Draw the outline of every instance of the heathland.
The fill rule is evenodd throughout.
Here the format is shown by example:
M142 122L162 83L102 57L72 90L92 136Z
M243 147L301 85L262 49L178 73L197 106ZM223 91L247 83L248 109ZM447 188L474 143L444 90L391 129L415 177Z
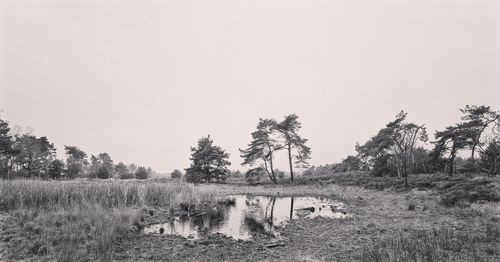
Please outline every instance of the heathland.
M328 175L301 177L294 183L250 185L234 181L228 184L209 185L203 184L195 185L173 180L97 180L51 181L23 180L3 181L0 185L0 224L1 236L0 253L4 260L53 261L108 261L112 260L205 261L497 261L500 257L500 179L476 175L462 175L451 178L443 175L410 175L410 187L405 187L402 179L395 177L377 178L361 171ZM200 210L214 205L234 194L285 196L322 196L343 202L351 217L342 219L319 218L295 220L285 227L280 228L281 244L272 247L273 238L265 234L257 235L250 241L235 240L221 235L211 235L195 240L167 234L159 235L144 234L141 229L148 224L160 221L187 206L196 206Z
M191 150L191 165L182 171L174 170L169 179L156 177L152 169L131 164L115 163L107 152L89 156L77 146L65 146L66 160L56 159L55 146L45 137L37 137L29 133L13 132L6 121L0 120L0 243L0 260L15 261L351 261L500 261L500 113L487 106L465 106L460 122L435 132L434 140L430 141L424 124L410 122L403 111L363 144L356 144L356 155L348 156L339 163L310 167L311 148L300 134L301 124L294 113L281 120L260 119L248 145L240 151L246 172L230 171L229 154L209 136L201 138ZM239 239L214 229L224 223L253 229L251 238ZM294 198L303 196L335 201L340 206L294 207ZM276 205L287 196L290 200L284 212L290 216L285 224L275 225L275 214L284 210ZM250 215L226 216L243 196ZM287 172L276 170L276 154L281 151L287 154ZM174 227L189 227L196 224L199 235L172 234ZM322 207L342 214L335 218L312 215L321 212ZM268 199L265 205L252 203L258 199ZM158 227L158 232L148 233L150 226Z

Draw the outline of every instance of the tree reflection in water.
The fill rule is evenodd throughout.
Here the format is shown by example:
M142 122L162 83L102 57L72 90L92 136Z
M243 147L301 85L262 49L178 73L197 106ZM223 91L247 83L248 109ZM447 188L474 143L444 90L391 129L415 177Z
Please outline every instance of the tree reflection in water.
M197 238L209 233L219 233L237 239L241 239L245 240L251 238L253 234L269 234L276 235L278 231L277 228L282 227L290 221L295 219L321 217L332 218L343 218L351 216L342 211L342 204L331 200L312 197L278 197L238 195L232 197L232 201L224 201L208 210L184 216L176 217L175 220L167 223L152 225L143 229L147 233L158 233L162 227L164 234L173 234L187 237L190 236Z

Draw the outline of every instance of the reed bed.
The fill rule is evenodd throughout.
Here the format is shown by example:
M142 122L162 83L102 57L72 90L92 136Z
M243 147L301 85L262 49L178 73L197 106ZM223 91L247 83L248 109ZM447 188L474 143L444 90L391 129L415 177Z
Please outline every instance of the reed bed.
M17 180L13 181L2 181L0 184L0 210L5 211L23 209L35 209L68 208L77 207L83 205L97 205L107 208L118 208L138 206L155 206L174 207L181 203L185 203L196 204L218 200L224 196L221 193L209 186L199 187L184 183L147 183L129 182L85 181L47 181L25 180Z

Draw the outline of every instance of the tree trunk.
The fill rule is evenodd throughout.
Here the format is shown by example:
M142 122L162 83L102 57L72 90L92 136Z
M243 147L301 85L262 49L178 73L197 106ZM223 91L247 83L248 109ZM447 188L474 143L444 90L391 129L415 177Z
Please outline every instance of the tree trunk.
M452 156L454 157L450 157L449 160L449 165L448 163L449 168L448 171L449 177L452 177L453 176L454 166L454 158L456 157Z
M292 161L291 146L289 143L288 148L288 154L289 164L291 180L292 182L294 181L294 177Z
M451 177L453 176L454 168L454 162L456 155L456 151L457 151L455 142L454 140L450 153L449 164L449 168L448 173L449 171L449 176Z
M272 153L269 158L270 164L271 173L273 178L273 182L276 184L277 183L276 176L274 171L273 162L272 157L273 159Z
M408 185L408 173L406 161L403 161L402 166L402 175L404 176L405 180L405 186L407 189Z
M271 173L272 172L269 172L267 164L267 161L264 159L265 168L266 172L270 178L273 183L275 184L277 183L275 179L273 177Z
M421 161L425 174L428 174L428 171L425 164L423 160L421 160Z

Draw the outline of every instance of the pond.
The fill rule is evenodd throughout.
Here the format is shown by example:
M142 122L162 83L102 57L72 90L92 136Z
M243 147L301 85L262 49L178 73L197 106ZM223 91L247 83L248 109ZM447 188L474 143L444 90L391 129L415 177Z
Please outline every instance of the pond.
M276 197L241 195L232 195L224 203L206 212L195 214L175 217L175 219L167 223L157 224L151 225L144 228L144 233L155 234L169 234L182 236L188 238L197 239L206 234L219 233L232 238L240 240L250 240L254 234L259 233L277 235L276 229L285 226L290 220L299 219L308 219L317 217L321 217L334 219L341 218L345 218L351 216L343 211L343 204L326 198L308 197Z

